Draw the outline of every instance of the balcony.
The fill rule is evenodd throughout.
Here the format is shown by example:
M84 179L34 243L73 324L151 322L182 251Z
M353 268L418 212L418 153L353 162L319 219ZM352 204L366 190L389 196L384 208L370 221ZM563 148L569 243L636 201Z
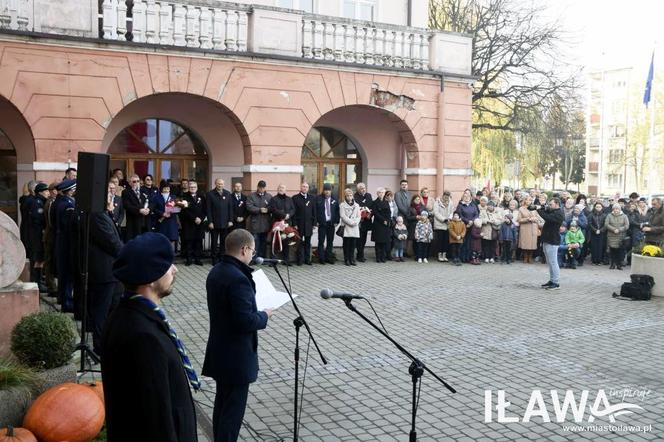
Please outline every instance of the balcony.
M255 5L205 0L169 0L165 1L145 0L103 0L98 8L97 0L63 0L56 2L41 0L0 0L0 28L21 32L37 32L70 35L121 42L125 45L155 45L209 52L241 53L337 64L361 65L384 69L443 72L463 76L471 75L471 38L460 34L430 31L426 29L369 22L305 13L301 11Z
M588 171L591 173L598 173L599 169L599 163L597 162L589 162L588 165Z

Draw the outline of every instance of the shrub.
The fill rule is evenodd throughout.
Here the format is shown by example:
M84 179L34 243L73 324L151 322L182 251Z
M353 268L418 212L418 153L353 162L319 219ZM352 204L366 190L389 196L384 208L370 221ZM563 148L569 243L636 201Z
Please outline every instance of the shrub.
M12 388L22 387L33 390L39 382L39 379L33 370L14 361L6 359L0 358L0 390L6 390Z
M12 331L11 340L11 349L15 356L25 365L38 369L49 369L65 365L71 358L74 347L74 341L76 333L73 321L66 315L56 312L40 312L23 317Z

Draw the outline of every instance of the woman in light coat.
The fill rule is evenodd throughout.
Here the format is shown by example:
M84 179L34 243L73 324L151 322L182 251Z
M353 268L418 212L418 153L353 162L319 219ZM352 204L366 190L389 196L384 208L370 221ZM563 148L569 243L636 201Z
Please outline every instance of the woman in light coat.
M448 262L447 254L449 246L448 228L448 224L451 219L456 208L451 199L451 195L449 191L444 191L442 195L433 202L433 209L434 221L433 225L434 233L434 245L436 252L437 250L438 261L443 262Z
M612 207L612 211L606 217L604 225L604 229L607 233L607 242L610 252L610 256L611 262L610 269L615 269L622 270L623 256L624 252L623 241L629 228L629 219L627 215L623 213L620 204L615 203Z
M354 200L354 196L351 189L345 189L344 193L345 195L344 201L339 205L340 213L340 220L343 227L343 247L344 261L346 266L356 265L354 251L356 246L356 242L360 235L360 231L359 224L361 220L360 209L359 205Z
M521 207L519 208L517 221L519 225L519 248L522 250L524 263L532 263L533 251L537 249L538 227L538 217L537 212L533 210L529 210L529 206L531 205L533 200L531 196L526 196L522 201Z

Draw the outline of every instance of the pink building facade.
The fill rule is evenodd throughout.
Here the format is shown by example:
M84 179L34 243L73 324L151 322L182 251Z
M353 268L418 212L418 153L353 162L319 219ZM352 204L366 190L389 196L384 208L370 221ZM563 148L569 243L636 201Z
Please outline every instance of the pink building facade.
M210 188L214 179L221 177L228 183L240 181L249 190L262 178L271 190L284 182L289 192L296 192L304 178L316 187L331 180L339 190L363 180L372 192L380 186L396 189L401 178L408 178L412 188L429 187L436 195L445 188L457 194L470 184L471 102L468 38L453 34L417 36L413 28L401 27L416 47L398 59L388 53L385 30L369 64L368 44L360 58L356 49L351 62L347 53L307 48L306 25L298 27L304 17L293 11L247 9L247 46L219 49L202 49L204 22L200 22L194 47L184 25L185 47L177 46L166 38L156 43L124 41L103 30L93 29L88 37L77 32L38 33L36 16L25 30L0 29L0 158L5 190L3 211L15 212L15 199L25 182L34 179L50 182L61 179L65 168L75 165L78 151L111 153L112 165L128 173L149 172L159 178L196 178ZM260 46L259 28L276 32L261 14L295 20L296 47L288 53ZM346 19L342 25L357 32L358 25ZM449 72L443 70L449 58Z

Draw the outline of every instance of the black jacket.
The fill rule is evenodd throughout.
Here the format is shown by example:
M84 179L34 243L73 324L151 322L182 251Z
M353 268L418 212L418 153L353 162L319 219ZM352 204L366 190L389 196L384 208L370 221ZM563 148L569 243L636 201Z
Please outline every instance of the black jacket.
M238 228L236 227L246 228L246 223L248 215L247 206L247 196L241 193L238 201L237 194L233 193L231 195L231 199L233 211L233 220L234 226L232 227ZM239 218L243 219L240 222Z
M191 193L187 192L183 198L188 204L187 208L183 208L179 216L182 228L182 239L186 240L199 239L204 236L205 228L207 223L206 218L207 205L205 195L192 195ZM201 223L196 226L195 222L196 217L201 219Z
M119 227L121 225L125 215L125 212L121 197L116 195L113 198L113 206L114 206L112 214L113 221L115 225Z
M147 194L141 191L140 193L140 197L138 197L133 189L129 187L122 192L122 204L125 210L126 216L126 240L132 239L136 236L140 235L144 230L148 228L148 220L151 215L142 215L139 211L144 208L147 207L146 204L149 200Z
M325 198L322 194L317 197L316 202L316 221L318 225L322 225L326 223L325 208ZM335 197L331 195L330 207L331 217L330 222L333 224L338 224L340 221L340 216L339 205Z
M89 233L90 237L88 255L88 276L90 284L97 284L117 282L112 273L113 262L118 255L123 245L121 241L117 228L112 219L112 215L108 212L90 213L90 228Z
M377 198L373 201L372 208L373 217L372 234L372 240L377 243L385 243L390 241L392 228L391 223L391 211L389 202L385 200L381 200Z
M315 215L315 203L316 197L310 194L306 195L306 199L300 192L292 197L292 201L294 206L295 211L291 225L296 226L301 236L311 236L313 232L313 228L316 220Z
M554 245L560 245L560 234L559 230L564 220L564 213L562 209L550 209L540 208L537 212L545 222L542 228L541 238L542 242Z
M193 442L197 440L196 417L189 382L176 346L168 335L168 329L158 315L142 302L123 298L107 320L102 338L102 346L105 350L101 363L105 401L107 437L110 442L121 441Z
M210 328L202 374L225 384L247 384L256 381L259 369L257 352L258 342L257 330L266 329L268 318L266 313L257 311L255 296L255 285L251 275L252 269L235 258L225 255L220 262L210 272L206 282L208 307L210 319Z
M220 194L215 188L207 193L206 198L207 207L206 212L208 220L208 223L213 223L215 229L225 229L229 228L228 223L233 221L232 197L230 192L225 189Z
M356 203L358 203L360 207L366 207L370 209L372 205L373 201L371 194L367 192L362 196L358 191L354 195L354 199ZM372 221L371 217L369 217L363 220L362 220L360 224L360 228L364 230L370 230L372 226Z
M272 222L286 219L287 214L288 216L288 223L291 223L290 219L294 216L295 210L293 202L290 196L277 194L272 198L268 204L268 210L272 217Z

